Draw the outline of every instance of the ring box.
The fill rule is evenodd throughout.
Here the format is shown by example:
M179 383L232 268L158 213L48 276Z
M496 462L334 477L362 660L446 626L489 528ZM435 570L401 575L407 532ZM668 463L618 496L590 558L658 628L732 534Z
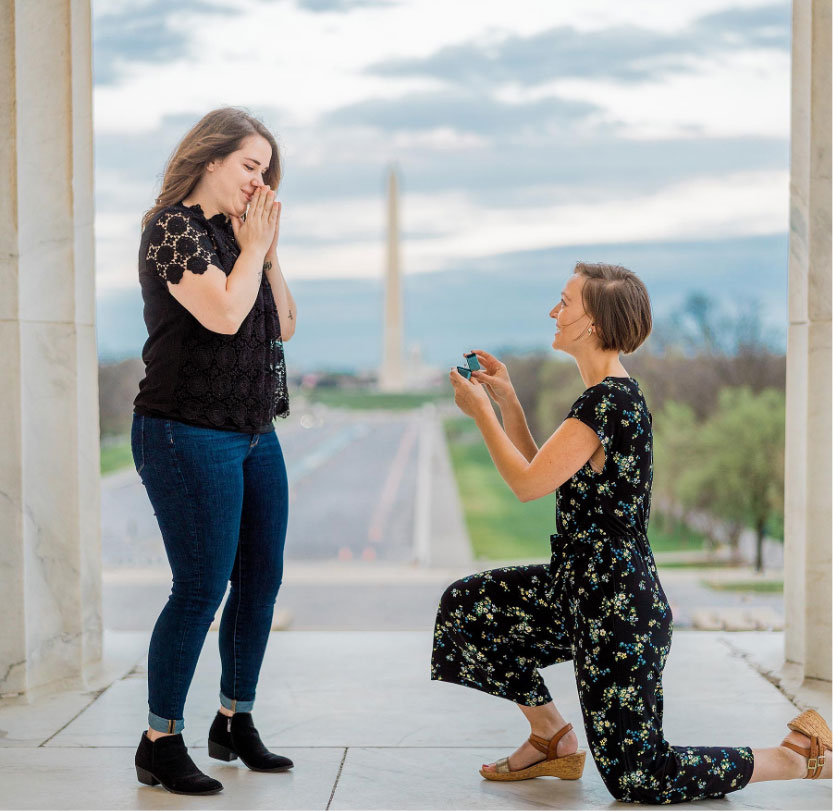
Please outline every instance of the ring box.
M471 369L467 367L457 366L458 373L467 379L471 379Z
M481 367L474 352L463 355L467 363L468 367L471 371L476 371L481 369Z

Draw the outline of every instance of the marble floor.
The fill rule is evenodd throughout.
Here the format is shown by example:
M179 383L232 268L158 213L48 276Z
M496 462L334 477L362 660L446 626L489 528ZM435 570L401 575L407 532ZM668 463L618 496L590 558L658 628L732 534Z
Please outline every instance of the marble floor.
M588 809L621 807L609 796L589 758L582 779L571 783L545 778L518 783L491 783L478 777L479 764L511 752L525 736L523 717L508 703L452 685L431 682L427 677L431 638L427 632L289 632L272 634L262 675L254 717L267 745L296 761L294 770L276 775L250 772L238 761L228 764L208 759L205 736L215 711L219 669L215 635L209 635L186 706L185 739L197 764L225 785L222 794L200 798L183 797L137 783L132 758L145 721L146 632L106 632L106 659L82 691L69 689L43 697L28 705L0 704L0 809L542 809ZM677 631L665 675L666 735L674 744L777 745L796 707L759 672L767 669L766 660L777 656L780 636L766 633L729 634ZM697 809L830 809L830 781L793 781L752 785L721 800L699 801ZM581 746L586 748L571 665L564 663L546 670L545 678L563 714L577 726ZM822 711L829 713L829 692L821 697Z

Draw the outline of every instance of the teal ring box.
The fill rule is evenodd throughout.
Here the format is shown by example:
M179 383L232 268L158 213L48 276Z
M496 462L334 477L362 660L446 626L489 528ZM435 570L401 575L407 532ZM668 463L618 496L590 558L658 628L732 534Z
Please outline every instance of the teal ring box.
M464 355L465 360L466 360L468 367L471 371L476 371L482 369L477 359L476 355L474 352Z
M458 373L467 379L471 379L471 371L468 367L456 366Z

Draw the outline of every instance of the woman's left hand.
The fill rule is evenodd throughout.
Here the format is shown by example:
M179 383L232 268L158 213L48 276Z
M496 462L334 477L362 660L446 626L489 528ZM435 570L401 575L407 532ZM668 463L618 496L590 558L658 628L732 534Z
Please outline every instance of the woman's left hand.
M464 377L455 368L450 371L449 378L454 388L455 403L462 412L470 417L475 418L486 411L492 409L491 403L484 387L480 383L468 380Z
M277 250L277 245L279 236L280 224L280 219L282 208L282 204L277 201L277 221L274 236L270 246L266 254L267 257L272 256L276 256Z

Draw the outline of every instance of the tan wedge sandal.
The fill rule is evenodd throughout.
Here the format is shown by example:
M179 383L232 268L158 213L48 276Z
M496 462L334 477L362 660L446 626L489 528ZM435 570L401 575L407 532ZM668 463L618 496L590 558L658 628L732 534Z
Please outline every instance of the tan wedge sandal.
M556 757L557 745L562 737L572 729L572 725L568 723L549 740L535 735L530 735L529 742L547 758L527 768L513 771L509 769L508 758L502 758L495 763L495 771L480 770L480 775L489 780L500 781L513 781L524 780L544 776L551 776L566 780L576 780L582 776L586 752L580 751L561 757Z
M831 750L833 746L831 739L831 731L828 725L820 715L814 710L809 710L802 713L787 724L789 729L805 735L810 739L810 748L801 747L785 739L780 744L807 758L807 773L804 779L816 779L820 777L825 763L825 750Z

